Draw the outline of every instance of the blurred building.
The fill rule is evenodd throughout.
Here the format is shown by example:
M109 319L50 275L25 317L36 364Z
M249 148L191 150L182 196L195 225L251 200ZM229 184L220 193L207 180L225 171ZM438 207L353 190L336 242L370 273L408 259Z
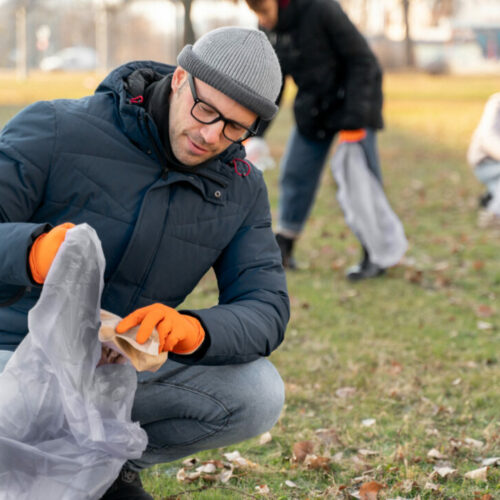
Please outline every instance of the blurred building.
M64 56L95 52L95 67L105 70L134 59L152 59L175 64L176 56L184 43L184 0L0 0L0 44L4 49L0 54L0 67L15 67L22 59L27 68L54 68L87 67L85 61L59 61ZM500 71L500 0L339 0L353 21L367 37L385 68L397 68L407 65L408 47L403 3L408 4L408 20L410 40L416 66L430 71L477 72ZM191 11L192 26L196 36L222 25L256 26L256 19L243 0L193 0Z
M433 72L451 71L456 73L477 72L500 72L500 0L408 0L408 22L416 67ZM397 67L405 65L405 52L404 41L406 33L402 0L339 0L352 19L369 39L385 67Z

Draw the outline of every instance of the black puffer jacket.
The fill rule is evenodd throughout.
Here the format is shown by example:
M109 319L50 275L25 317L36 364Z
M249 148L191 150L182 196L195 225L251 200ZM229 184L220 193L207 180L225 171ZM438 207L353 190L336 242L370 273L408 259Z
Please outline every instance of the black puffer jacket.
M292 0L284 7L280 7L278 23L275 29L267 34L278 55L284 74L291 75L299 89L294 104L295 116L298 128L305 136L314 139L322 139L343 129L355 129L369 127L377 129L383 127L382 110L382 74L379 64L364 38L352 23L335 0Z

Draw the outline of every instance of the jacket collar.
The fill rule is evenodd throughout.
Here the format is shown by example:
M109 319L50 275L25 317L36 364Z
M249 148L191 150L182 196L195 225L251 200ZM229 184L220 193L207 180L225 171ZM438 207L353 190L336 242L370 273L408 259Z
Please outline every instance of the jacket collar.
M111 93L114 99L119 125L127 137L142 150L146 151L151 148L151 141L155 140L159 155L165 156L158 159L162 165L166 159L168 168L186 173L194 173L214 180L223 178L228 179L233 173L233 160L245 158L245 148L239 144L233 144L217 156L195 167L189 167L178 162L171 150L168 138L168 96L170 92L171 76L175 70L174 66L148 61L136 61L121 66L110 73L96 90L96 94L103 93ZM141 119L147 126L140 126ZM143 100L135 98L141 95Z

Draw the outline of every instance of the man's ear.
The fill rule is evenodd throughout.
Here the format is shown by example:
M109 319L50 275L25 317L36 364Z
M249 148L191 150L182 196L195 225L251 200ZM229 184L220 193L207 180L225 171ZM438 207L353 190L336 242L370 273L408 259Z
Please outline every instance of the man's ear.
M174 72L172 77L171 86L172 92L176 92L186 79L187 77L187 73L184 69L179 66L178 66Z

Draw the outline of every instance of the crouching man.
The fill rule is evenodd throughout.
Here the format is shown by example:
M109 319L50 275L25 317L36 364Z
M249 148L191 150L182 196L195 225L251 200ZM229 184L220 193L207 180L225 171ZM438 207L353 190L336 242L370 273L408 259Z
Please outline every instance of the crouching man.
M89 223L98 233L106 259L105 284L101 307L124 318L116 329L120 334L139 324L138 340L145 342L156 326L160 336L161 350L170 352L168 360L156 373L140 372L132 416L148 434L149 444L141 459L128 463L103 498L152 499L143 489L138 472L155 464L172 461L199 451L229 445L262 433L274 425L284 403L282 378L266 357L281 344L289 317L289 303L280 252L272 232L268 197L262 174L244 159L243 141L254 134L260 119L270 120L278 110L275 104L282 82L279 62L265 35L257 30L230 27L214 30L180 51L177 67L151 62L131 62L113 71L88 98L35 103L19 113L5 127L0 137L0 303L0 365L27 335L27 313L36 302L54 256L71 224ZM216 274L219 291L218 304L202 310L175 310L211 267Z

